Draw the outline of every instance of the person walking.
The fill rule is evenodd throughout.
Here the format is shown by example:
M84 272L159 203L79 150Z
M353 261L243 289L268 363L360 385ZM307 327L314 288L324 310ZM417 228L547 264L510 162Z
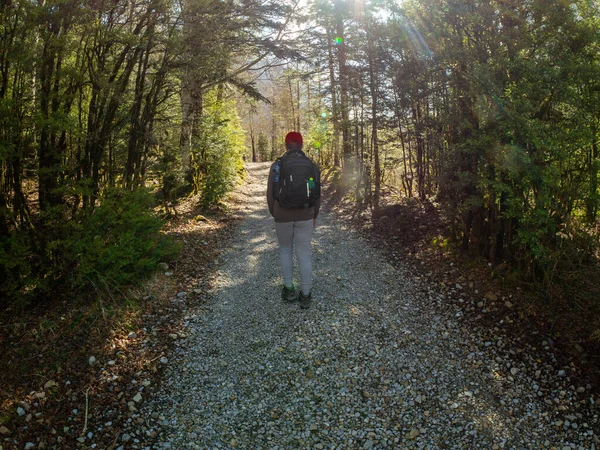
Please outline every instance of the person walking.
M299 132L289 132L285 139L286 153L272 164L270 169L267 190L267 201L269 210L275 221L275 228L279 244L279 253L284 285L282 291L282 300L290 302L299 299L300 307L306 309L310 308L312 297L312 266L311 245L312 237L320 207L320 172L318 167L303 151L303 138ZM297 293L293 283L293 262L294 246L300 273L300 289Z

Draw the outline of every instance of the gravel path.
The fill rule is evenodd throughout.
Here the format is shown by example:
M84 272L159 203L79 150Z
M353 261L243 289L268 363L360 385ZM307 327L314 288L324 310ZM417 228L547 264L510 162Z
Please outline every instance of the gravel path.
M322 211L313 243L314 278L313 305L307 312L280 300L280 277L275 231L265 203L265 187L269 164L249 165L250 176L243 190L245 215L221 261L217 283L207 303L200 310L188 312L184 334L170 358L163 383L158 392L133 415L122 448L175 449L313 449L422 448L467 449L524 448L592 449L598 447L599 409L585 387L571 386L568 377L540 361L533 348L525 352L500 337L489 341L483 332L465 328L460 313L448 307L435 289L409 277L404 269L390 266L378 251L338 222L326 206Z

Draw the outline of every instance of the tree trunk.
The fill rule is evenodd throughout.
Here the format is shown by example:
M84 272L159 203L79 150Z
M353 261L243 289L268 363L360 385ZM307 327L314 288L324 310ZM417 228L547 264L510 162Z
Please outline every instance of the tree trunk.
M276 141L276 129L275 106L275 101L272 101L272 105L271 110L272 111L271 118L271 160L277 159L276 158L277 154Z
M297 74L296 85L297 113L297 117L296 130L301 133L301 107L300 86L300 77L298 69L298 63L296 66Z
M377 62L374 56L375 50L372 45L370 33L369 32L368 43L369 79L371 95L372 117L372 144L373 154L374 176L374 193L373 200L374 208L378 210L381 188L381 173L379 155L378 124L378 76L376 65Z
M292 118L291 129L299 132L300 130L296 128L296 111L294 97L293 88L292 90L291 76L288 75L287 79L289 91L290 101L291 110L292 114Z
M44 122L41 129L38 159L39 157L39 187L38 185L40 210L44 212L61 203L62 195L58 192L61 157L58 151L55 133L50 125L53 118L52 111L55 107L56 99L53 98L54 86L59 82L60 74L55 72L56 66L60 66L54 41L56 35L59 31L58 25L53 22L54 32L50 33L45 42L40 67L40 113Z
M182 116L180 140L180 155L183 172L188 175L192 169L191 160L191 154L194 141L198 136L199 122L202 116L202 111L203 87L201 82L193 77L191 73L187 75L182 84L181 95L181 106Z
M134 102L132 106L130 116L131 116L129 137L128 144L128 155L123 182L124 188L133 189L136 162L139 160L140 143L143 133L140 122L142 107L146 73L147 70L151 39L149 39L145 55L140 55L136 79Z
M345 34L343 18L340 12L342 7L341 0L337 0L335 4L338 11L336 15L336 38L339 39L337 49L339 75L341 124L342 138L342 151L344 159L344 172L348 181L352 178L354 171L354 161L350 139L349 103L348 104L349 82L348 71L346 61L347 57L346 52Z
M252 120L252 111L250 111L249 114L249 128L251 144L252 154L252 162L258 162L258 161L255 142L255 137Z
M333 153L334 165L337 167L341 167L341 160L339 152L339 133L340 127L339 110L337 98L337 82L335 78L334 58L332 46L332 42L334 38L331 27L329 25L326 27L328 48L328 63L330 83L331 88L332 118L334 133L332 147L333 145Z
M418 103L412 106L412 113L415 126L417 153L416 155L417 159L417 184L419 199L424 202L426 198L425 185L424 154L423 129L421 119L420 104Z
M87 202L87 206L93 209L99 194L100 182L100 171L102 159L104 153L108 147L111 134L113 130L116 115L120 106L132 72L141 51L140 49L135 49L133 55L128 59L124 69L115 84L115 87L109 98L105 98L103 103L107 105L101 110L102 115L98 114L91 129L88 129L88 135L91 130L91 138L88 142L88 149L85 153L89 155L89 160L91 173L89 173L92 191L91 195ZM117 64L121 64L131 47L126 47L121 54L122 58Z
M590 153L589 176L589 188L588 199L586 203L586 211L587 219L590 224L594 224L596 220L598 209L598 198L599 194L598 189L598 175L600 168L600 156L597 142L593 142L591 146ZM593 136L597 136L596 132Z

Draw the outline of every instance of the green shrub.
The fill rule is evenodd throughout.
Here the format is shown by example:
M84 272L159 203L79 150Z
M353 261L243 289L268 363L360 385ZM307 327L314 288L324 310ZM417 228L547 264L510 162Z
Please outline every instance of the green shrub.
M25 232L13 232L8 235L0 236L0 307L3 309L10 305L22 304L27 299L27 295L30 291L29 286L32 281L32 262L33 250L26 237Z
M201 131L199 136L194 143L191 156L194 169L194 183L197 193L201 193L201 205L206 208L219 205L229 191L233 188L243 171L244 133L233 100L222 99L217 95L217 91L213 90L204 97L205 106L200 126Z
M178 253L178 247L172 239L161 233L162 222L153 214L154 199L147 191L139 190L133 192L115 189L107 192L94 212L74 220L66 220L64 207L44 213L43 224L34 230L19 230L5 236L0 236L0 309L9 307L21 309L37 301L60 295L84 294L94 292L110 293L126 287L138 284L156 270L158 262L172 259Z
M69 237L66 243L67 252L74 264L72 272L68 277L68 283L78 290L90 288L112 290L136 283L156 270L157 263L163 260L172 258L177 252L176 244L166 236L160 233L162 222L152 213L153 199L149 193L143 190L130 191L112 190L105 194L99 207L79 224L76 231Z
M204 208L218 205L223 199L228 192L232 190L235 180L235 176L229 173L228 167L219 158L207 165L207 171L202 184L202 196L201 203Z

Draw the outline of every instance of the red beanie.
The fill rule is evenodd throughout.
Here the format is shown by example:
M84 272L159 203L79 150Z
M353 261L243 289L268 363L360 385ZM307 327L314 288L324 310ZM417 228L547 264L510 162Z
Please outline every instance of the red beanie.
M285 139L285 143L288 144L294 144L301 145L303 144L303 140L302 135L298 132L290 132L286 135Z

